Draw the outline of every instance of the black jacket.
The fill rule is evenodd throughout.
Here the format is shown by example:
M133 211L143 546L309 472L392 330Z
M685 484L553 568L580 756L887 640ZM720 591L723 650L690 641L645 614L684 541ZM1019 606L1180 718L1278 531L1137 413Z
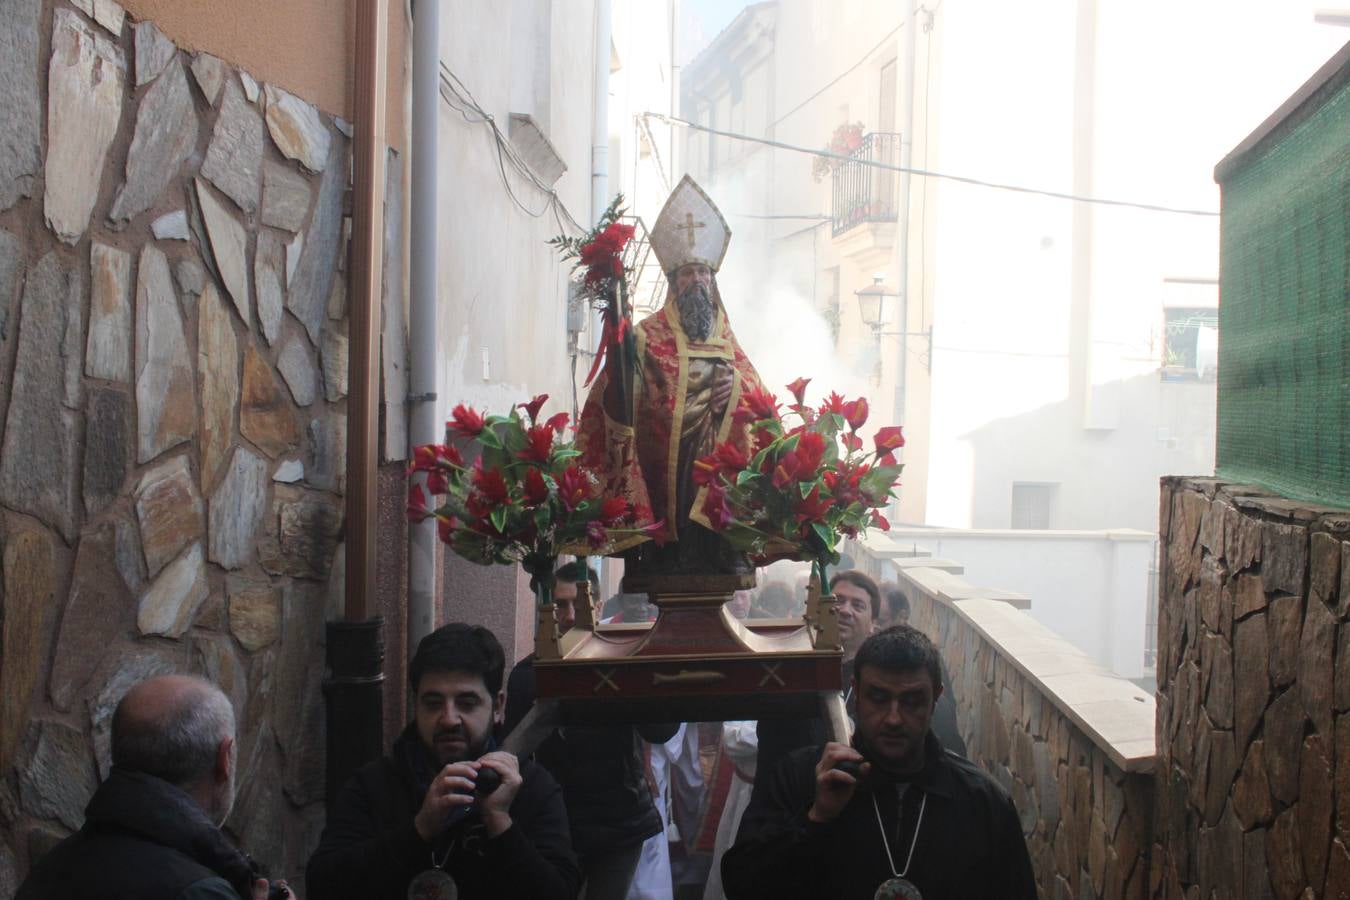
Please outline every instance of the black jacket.
M159 778L115 767L87 804L85 825L39 860L16 895L16 900L160 900L237 900L249 897L255 872L252 862L234 847L189 795Z
M831 898L835 900L871 900L880 884L892 877L872 798L885 825L895 865L902 870L914 839L913 862L906 876L928 900L1036 900L1036 885L1018 815L1009 796L993 779L967 760L944 751L930 732L926 741L926 766L910 783L901 801L895 784L880 777L859 787L837 820L821 825L806 818L814 797L815 769L823 748L807 748L791 754L762 787L757 787L742 821L735 845L725 854L721 868L728 900ZM904 808L897 824L897 808Z
M519 763L523 783L510 808L512 827L489 839L476 810L453 826L433 845L420 839L413 822L425 797L426 785L414 770L432 771L413 724L395 742L390 755L366 765L344 786L331 807L318 847L308 863L306 891L315 900L405 900L410 880L432 866L432 855L455 880L461 900L574 900L580 884L580 873L570 847L567 822L560 789L548 772L526 760Z
M663 824L651 798L636 740L638 736L653 744L664 743L678 731L678 723L640 726L570 726L558 729L540 744L533 757L559 781L571 828L573 849L583 857L641 843L662 830ZM508 678L505 729L508 734L530 710L537 696L533 653L515 666Z

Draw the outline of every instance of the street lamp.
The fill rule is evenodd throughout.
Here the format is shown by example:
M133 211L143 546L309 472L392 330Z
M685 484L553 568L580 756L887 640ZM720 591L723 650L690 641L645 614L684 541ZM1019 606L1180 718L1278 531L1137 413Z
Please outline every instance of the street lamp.
M923 337L927 342L927 353L924 360L927 369L931 372L932 342L932 327L920 332L900 331L882 331L883 327L890 317L890 303L899 299L900 292L888 290L884 283L884 275L873 275L873 284L854 292L858 300L861 318L864 324L868 326L878 341L884 336L904 337Z

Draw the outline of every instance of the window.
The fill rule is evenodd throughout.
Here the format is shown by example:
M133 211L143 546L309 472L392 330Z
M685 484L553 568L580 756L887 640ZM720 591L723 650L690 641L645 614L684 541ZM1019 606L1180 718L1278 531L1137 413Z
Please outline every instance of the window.
M1217 361L1217 309L1201 307L1169 307L1164 310L1165 316L1162 365L1171 372L1196 377L1212 377L1215 373Z
M1012 486L1011 529L1033 529L1042 530L1050 528L1052 502L1058 485L1050 483L1014 482Z

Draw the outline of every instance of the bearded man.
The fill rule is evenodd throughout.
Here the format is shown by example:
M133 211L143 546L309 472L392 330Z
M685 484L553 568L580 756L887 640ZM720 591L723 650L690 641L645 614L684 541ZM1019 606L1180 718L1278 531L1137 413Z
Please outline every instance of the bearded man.
M312 896L342 900L401 900L406 897L456 897L467 900L573 900L580 883L561 792L547 770L495 748L494 728L502 722L504 651L490 631L480 626L451 622L423 638L408 668L415 718L395 742L390 755L362 767L335 798L317 848L307 867L307 888Z
M787 900L899 898L964 899L1036 900L1037 889L1019 815L1008 793L980 767L944 749L930 730L935 706L942 691L939 654L927 636L903 624L866 638L855 657L851 689L856 701L857 730L850 745L831 742L793 752L756 786L733 847L724 855L721 871L727 897L736 900Z
M611 367L619 365L617 352L590 391L579 422L578 443L583 463L604 474L604 495L626 498L642 522L664 521L656 546L643 545L627 556L626 585L641 591L636 574L735 574L749 572L748 563L711 530L703 489L693 482L693 462L728 441L743 451L750 449L746 426L732 419L741 397L751 390L762 390L760 378L732 334L715 280L730 240L730 229L714 204L697 184L685 175L663 208L650 232L651 247L669 281L668 294L662 309L636 325L637 365L631 397L623 399Z

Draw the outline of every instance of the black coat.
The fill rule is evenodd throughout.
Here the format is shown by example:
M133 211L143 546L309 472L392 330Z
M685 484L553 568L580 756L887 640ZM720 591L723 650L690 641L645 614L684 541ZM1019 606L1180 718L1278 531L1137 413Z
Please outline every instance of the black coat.
M637 844L660 832L664 826L652 800L636 740L637 736L655 745L670 739L678 730L678 723L641 726L570 726L555 731L535 750L534 759L550 771L561 786L571 828L573 849L582 857ZM532 653L515 666L508 679L505 727L508 734L532 708L537 695Z
M331 807L318 847L308 863L306 891L315 900L405 900L410 880L432 866L432 855L455 880L461 900L574 900L580 885L580 872L570 847L567 820L560 789L548 772L528 761L520 761L522 784L509 810L513 825L499 836L489 838L476 811L456 823L433 845L422 840L413 823L427 792L414 767L432 771L430 764L414 765L427 757L412 724L394 743L391 755L367 764L343 787Z
M115 767L87 804L85 825L78 832L62 841L36 864L16 895L16 900L132 900L204 900L208 898L249 898L255 871L251 861L235 848L189 795L159 778Z
M926 767L910 781L901 801L895 783L878 778L859 787L836 821L824 824L812 823L806 815L814 799L815 769L823 748L808 748L792 753L753 794L734 845L724 856L721 869L728 900L803 900L828 897L832 900L872 900L879 885L893 875L876 817L885 825L895 866L903 871L913 839L913 860L906 876L928 900L1036 900L1036 885L1018 814L1008 794L990 777L968 760L944 751L930 732L926 741Z

